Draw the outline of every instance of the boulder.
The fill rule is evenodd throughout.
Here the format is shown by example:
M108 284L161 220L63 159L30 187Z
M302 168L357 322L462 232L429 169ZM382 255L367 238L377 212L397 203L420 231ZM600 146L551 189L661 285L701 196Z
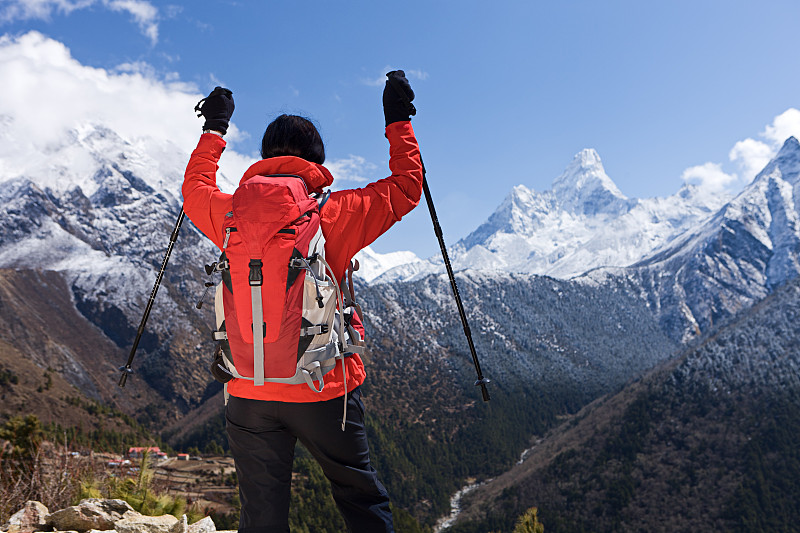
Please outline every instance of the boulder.
M48 516L47 523L60 531L74 530L80 532L85 532L92 529L105 531L115 529L115 523L127 516L138 515L127 502L117 499L99 499L91 498L82 500L77 506L73 506L54 512Z
M216 533L216 527L211 517L207 516L202 519L188 526L188 533Z
M171 528L169 533L188 533L188 523L187 516L184 514Z
M172 527L168 533L217 533L216 527L211 517L207 516L200 520L190 525L189 526L185 513Z
M9 533L27 533L52 529L47 527L47 518L49 511L46 506L37 501L28 501L21 509L11 516L8 523L5 528Z
M179 522L177 518L171 515L153 516L146 516L138 514L121 519L114 524L114 529L119 533L171 533L171 529Z

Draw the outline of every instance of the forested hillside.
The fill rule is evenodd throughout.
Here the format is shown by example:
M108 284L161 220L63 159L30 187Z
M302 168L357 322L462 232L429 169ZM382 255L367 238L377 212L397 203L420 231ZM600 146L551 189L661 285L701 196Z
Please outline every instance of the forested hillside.
M800 517L796 503L800 497L800 454L796 445L800 432L800 336L796 324L800 293L800 281L794 280L754 307L712 333L676 360L613 396L595 402L540 441L521 465L467 496L468 508L452 532L512 531L514 518L530 506L537 506L546 531L657 531L669 523L669 529L683 531L794 531Z

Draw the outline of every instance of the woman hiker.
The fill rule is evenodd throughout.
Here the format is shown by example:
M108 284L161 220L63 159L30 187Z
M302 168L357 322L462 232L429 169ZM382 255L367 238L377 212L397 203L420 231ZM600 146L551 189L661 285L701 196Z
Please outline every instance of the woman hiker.
M252 379L233 379L227 383L226 428L237 471L241 504L239 533L262 533L289 530L288 520L292 466L296 441L300 440L320 465L331 484L333 496L350 532L392 532L393 528L389 497L370 461L359 386L365 381L364 363L358 354L351 354L326 375L323 391L317 393L304 383L293 385L267 382L257 387ZM332 192L319 211L320 223L325 240L325 258L337 280L342 280L353 256L376 239L417 205L421 196L423 173L419 148L410 122L409 103L415 96L402 70L389 73L395 85L387 84L382 97L386 124L385 135L390 144L389 176L361 188ZM223 225L226 214L232 212L233 196L220 191L216 183L217 164L225 147L224 138L234 107L231 91L217 87L198 109L205 119L202 136L188 164L182 189L185 213L198 229L221 249L225 246ZM321 136L309 119L283 114L269 124L262 139L261 160L252 165L241 179L240 187L253 177L279 174L301 176L309 193L321 194L335 179L324 165L325 153ZM354 319L353 323L364 335L360 320ZM347 402L345 420L342 404Z

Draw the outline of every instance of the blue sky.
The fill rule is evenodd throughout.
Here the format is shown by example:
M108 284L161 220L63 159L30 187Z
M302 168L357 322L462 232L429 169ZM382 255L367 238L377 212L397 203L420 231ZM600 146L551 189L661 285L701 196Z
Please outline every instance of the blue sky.
M230 152L254 156L266 123L281 111L309 115L320 125L331 165L352 177L377 178L386 176L387 145L383 135L381 96L383 74L390 69L405 68L417 95L418 116L413 120L428 171L428 177L448 245L465 236L492 213L515 184L545 191L581 148L596 148L611 179L631 198L674 194L686 180L735 192L741 188L787 133L800 132L800 73L797 43L800 2L675 1L455 2L448 1L360 2L286 1L0 0L0 33L8 35L2 46L33 30L65 46L78 64L115 75L132 71L162 88L186 95L205 94L219 83L232 89L237 103ZM423 205L373 246L378 251L410 250L425 258L439 251ZM164 120L199 127L189 105L161 115ZM141 94L141 106L149 106L148 95ZM147 127L161 130L161 124L151 121ZM352 179L343 186L359 186Z

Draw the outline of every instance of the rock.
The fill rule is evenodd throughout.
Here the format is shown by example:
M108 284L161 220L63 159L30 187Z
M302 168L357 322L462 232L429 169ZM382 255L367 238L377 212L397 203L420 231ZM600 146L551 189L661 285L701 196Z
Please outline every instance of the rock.
M207 516L202 519L188 526L188 533L216 533L216 527L211 517Z
M47 519L47 523L60 531L74 530L79 532L83 532L94 529L104 531L115 529L115 523L126 516L138 515L128 503L122 500L96 499L83 499L79 504L50 514Z
M188 533L188 525L187 516L184 514L172 527L169 533Z
M29 501L25 503L24 507L11 516L5 529L10 533L30 533L30 532L47 530L47 518L49 511L46 506L37 501Z
M170 533L172 528L178 523L178 519L172 515L152 516L137 515L128 517L118 521L114 525L114 529L119 533Z

